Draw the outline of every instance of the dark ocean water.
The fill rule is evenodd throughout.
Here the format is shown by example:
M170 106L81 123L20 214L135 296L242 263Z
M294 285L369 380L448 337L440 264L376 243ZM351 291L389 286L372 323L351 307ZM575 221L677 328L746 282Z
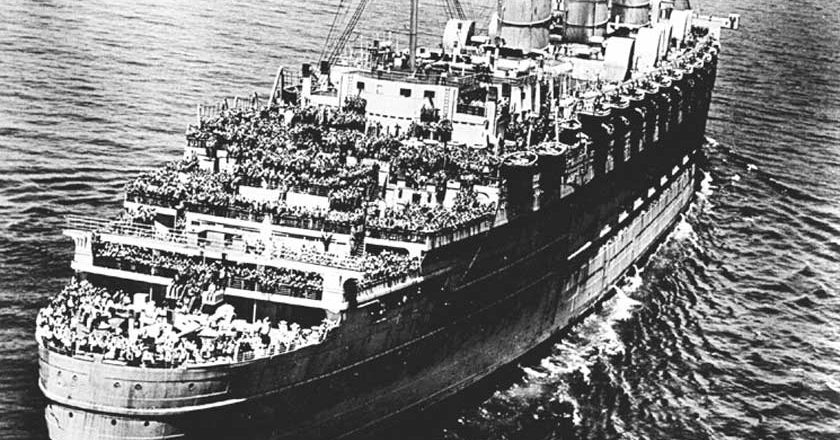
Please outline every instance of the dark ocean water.
M522 361L515 376L481 404L467 402L424 428L421 438L740 439L840 439L840 23L839 6L828 0L789 2L694 0L707 13L741 12L743 30L726 34L708 134L706 180L693 207L648 265L599 311L572 330L543 357ZM109 215L118 211L122 186L132 175L177 156L196 103L228 95L268 90L278 65L295 65L319 54L336 4L326 1L202 2L143 0L130 2L0 1L0 438L45 439L42 398L36 384L35 313L70 277L71 241L60 234L64 214ZM404 31L403 2L380 0L371 3L362 29ZM423 3L423 32L429 41L440 30L442 8ZM467 2L467 11L486 17L486 9ZM557 407L571 409L570 423L558 415Z

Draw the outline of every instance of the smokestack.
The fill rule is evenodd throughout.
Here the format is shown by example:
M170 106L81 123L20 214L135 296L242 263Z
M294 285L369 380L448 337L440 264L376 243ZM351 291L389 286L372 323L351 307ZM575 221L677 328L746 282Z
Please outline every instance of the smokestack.
M585 43L589 43L592 37L602 37L606 34L607 24L610 19L610 13L607 0L565 0L564 40L570 42Z
M651 5L649 0L613 0L612 5L611 16L614 21L617 17L620 23L635 26L647 26L650 22Z
M526 51L546 48L549 43L549 26L551 19L551 0L502 0L501 7L499 14L501 21L500 37L505 41L505 46L519 49Z
M691 10L690 0L675 0L674 3L674 9L677 10Z

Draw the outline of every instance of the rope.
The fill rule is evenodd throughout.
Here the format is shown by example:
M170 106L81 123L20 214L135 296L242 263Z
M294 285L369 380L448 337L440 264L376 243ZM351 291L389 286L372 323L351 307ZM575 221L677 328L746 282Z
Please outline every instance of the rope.
M336 59L343 49L349 39L349 38L359 21L364 11L370 0L361 0L354 13L337 41L336 45L331 52L328 60L331 64Z
M439 0L439 2L443 8L447 16L447 19L451 19L454 18L454 13L451 8L451 4L450 4L449 0Z
M454 10L456 11L458 19L462 20L466 20L466 15L462 6L459 0L449 0L452 4Z
M323 60L326 53L337 23L343 4L344 0L340 0L337 7L334 17L327 36L324 42L323 48L319 58L319 61Z

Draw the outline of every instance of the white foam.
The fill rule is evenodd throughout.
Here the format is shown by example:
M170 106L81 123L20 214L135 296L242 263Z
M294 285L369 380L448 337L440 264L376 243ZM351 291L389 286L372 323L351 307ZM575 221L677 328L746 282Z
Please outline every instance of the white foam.
M708 136L706 136L706 143L707 143L709 147L714 148L718 146L720 144L716 140Z
M711 173L701 170L703 174L703 178L700 184L700 190L698 191L698 195L707 200L714 192L715 188L713 184L713 179Z
M642 272L643 274L643 269L638 267L634 264L631 271L626 275L622 281L621 285L621 289L627 294L636 292L640 288L643 283Z
M528 399L541 393L541 384L551 383L555 388L553 398L561 402L570 402L573 408L572 423L578 427L582 420L578 408L578 404L569 389L570 381L565 376L577 373L579 378L588 386L591 382L591 373L590 366L605 356L609 357L624 353L625 347L615 327L618 322L630 319L642 303L632 298L629 294L636 291L643 285L642 270L634 266L630 273L614 286L616 290L615 295L604 303L602 311L589 316L571 330L571 334L555 344L551 355L542 359L538 365L519 366L525 376L524 382L501 392L506 398L521 399Z
M821 377L824 384L828 388L837 393L840 393L840 380L836 379L836 378L829 374L822 374Z
M589 362L584 356L586 350L585 345L575 344L564 340L555 345L555 353L541 361L541 366L553 376L558 376L571 373L578 371L582 374L584 381L589 384L590 375Z
M613 322L618 321L625 321L632 318L634 312L642 303L628 296L628 293L631 293L641 285L641 277L637 275L638 280L639 280L637 285L630 285L627 287L619 287L615 296L611 302L612 304L612 309L609 318L609 320Z
M548 376L548 373L541 372L525 366L526 367L521 367L521 368L529 378L533 379L544 378Z
M697 238L697 235L692 225L688 221L685 215L680 214L680 220L671 233L670 238L677 241L685 241L696 242Z

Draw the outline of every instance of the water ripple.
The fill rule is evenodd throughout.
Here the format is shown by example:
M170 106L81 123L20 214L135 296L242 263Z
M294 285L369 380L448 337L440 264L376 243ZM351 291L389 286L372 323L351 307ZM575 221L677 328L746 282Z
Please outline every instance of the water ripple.
M517 377L502 385L489 399L410 430L419 438L472 439L496 438L611 439L687 438L696 439L833 439L840 430L840 333L840 170L840 29L836 5L826 0L799 2L696 0L705 13L739 12L744 24L739 33L726 33L708 134L716 140L706 147L706 177L695 206L650 262L601 311L582 322L543 357L523 360ZM36 355L32 332L35 311L70 276L71 241L59 234L64 214L113 214L118 208L122 187L130 176L178 156L195 104L228 95L268 90L278 64L293 66L319 54L335 4L324 0L301 2L195 2L148 0L128 3L7 0L0 17L0 192L0 347L0 438L44 439L43 400L36 387ZM359 27L374 33L404 28L401 5L388 0L372 5ZM437 35L442 27L439 10L422 14L422 35ZM489 1L465 6L485 11L496 2ZM428 45L439 41L425 36Z

